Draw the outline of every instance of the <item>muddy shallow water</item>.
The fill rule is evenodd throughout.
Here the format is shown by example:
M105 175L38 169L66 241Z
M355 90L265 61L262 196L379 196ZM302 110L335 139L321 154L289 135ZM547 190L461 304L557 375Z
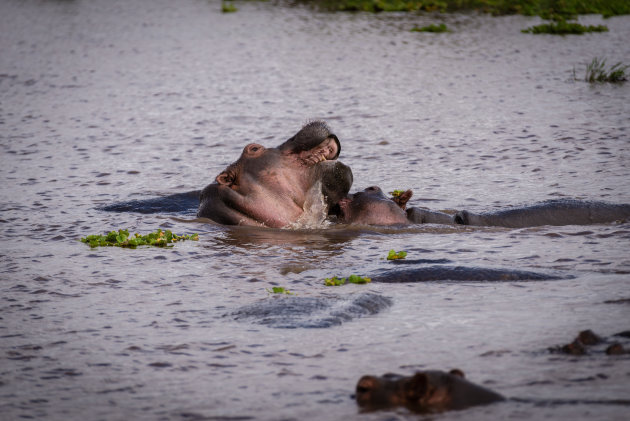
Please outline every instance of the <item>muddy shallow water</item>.
M505 229L428 226L399 229L325 227L297 230L227 228L195 220L193 215L102 212L98 207L115 202L200 189L212 180L251 141L273 147L291 136L310 118L326 119L343 143L340 159L354 169L354 191L377 183L385 190L413 188L412 206L481 211L563 197L630 203L630 85L590 85L573 79L593 57L606 57L610 63L630 59L630 16L607 19L608 33L569 37L531 36L518 31L539 21L535 18L464 15L329 14L265 3L237 2L238 13L221 14L219 1L73 1L6 0L0 3L0 132L2 183L0 187L0 419L417 419L403 410L363 414L350 396L360 375L458 367L472 380L517 400L434 416L438 419L623 419L629 410L630 356L608 357L599 351L580 358L549 354L547 347L567 343L586 327L605 337L630 328L630 254L630 224ZM378 312L323 328L280 328L233 316L239 309L262 300L275 300L265 290L277 284L305 298L331 296L340 301L369 292L392 301ZM395 266L383 259L389 249L407 250L408 258L450 262L454 266L505 268L566 275L566 279L530 282L440 282L324 287L323 277L375 274ZM90 248L76 240L81 236L121 228L144 233L160 227L180 233L199 232L200 240L165 249ZM454 34L418 34L408 29L445 20ZM602 23L598 16L585 16L583 23Z

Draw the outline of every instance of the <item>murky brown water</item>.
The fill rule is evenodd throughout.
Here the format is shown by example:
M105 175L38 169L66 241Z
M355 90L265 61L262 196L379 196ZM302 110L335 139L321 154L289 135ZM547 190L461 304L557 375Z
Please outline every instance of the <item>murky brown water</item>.
M629 406L591 402L629 398L630 358L593 354L579 359L549 354L546 347L569 342L584 327L606 336L629 329L630 305L604 303L630 297L630 228L628 224L512 230L420 227L404 230L261 230L226 228L165 215L102 212L102 204L202 188L252 140L271 147L290 137L307 119L325 118L342 141L341 160L353 168L356 190L378 183L383 189L414 188L413 206L480 211L560 197L630 202L630 85L591 85L571 80L573 66L581 76L584 64L595 56L630 62L630 16L606 20L610 33L570 37L531 36L518 32L537 20L521 17L443 16L453 34L417 34L407 29L439 21L438 17L390 14L326 14L263 3L237 2L238 13L221 15L219 1L73 1L5 0L0 3L0 141L1 150L0 223L0 419L336 419L416 419L402 410L361 415L350 396L360 375L460 367L471 379L510 397L536 400L540 403L514 401L436 416L440 419L625 419ZM243 306L270 298L265 290L273 285L285 286L302 297L347 297L366 291L390 298L392 305L378 313L324 329L279 329L229 316ZM474 282L324 287L321 279L330 275L371 274L392 267L384 258L390 248L409 251L409 258L451 261L454 265L508 268L573 275L572 279L541 282ZM146 233L159 227L202 234L199 242L184 242L171 249L91 249L77 241L80 236L120 228ZM590 15L582 21L596 24L602 19Z

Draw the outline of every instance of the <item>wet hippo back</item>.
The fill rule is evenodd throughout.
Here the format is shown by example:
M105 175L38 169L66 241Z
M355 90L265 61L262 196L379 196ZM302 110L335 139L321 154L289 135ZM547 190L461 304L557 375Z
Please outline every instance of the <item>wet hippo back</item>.
M481 226L499 226L511 228L518 228L549 225L584 225L602 223L607 223L630 218L630 204L616 204L592 201L583 201L568 199L561 199L537 203L529 206L514 208L493 212L476 214L468 211L458 212L455 217L455 222L459 224Z

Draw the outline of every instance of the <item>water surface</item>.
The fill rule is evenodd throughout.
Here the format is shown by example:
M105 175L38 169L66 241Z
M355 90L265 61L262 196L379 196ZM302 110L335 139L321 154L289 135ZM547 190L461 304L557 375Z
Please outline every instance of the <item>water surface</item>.
M568 342L585 327L607 337L629 328L630 306L606 301L630 298L630 225L625 224L507 229L425 226L402 229L346 229L276 230L228 228L193 220L193 216L102 212L100 206L122 201L200 189L237 157L248 142L274 146L292 136L308 119L326 119L343 144L340 159L353 168L356 190L377 184L385 190L413 188L412 205L439 210L465 209L481 211L563 197L630 203L630 85L588 84L573 79L593 57L606 57L610 63L630 59L630 17L607 19L608 33L561 37L525 35L519 30L539 22L537 18L465 15L331 14L258 2L237 2L238 13L221 14L219 1L3 1L0 5L0 176L0 289L0 412L3 419L323 419L417 419L403 410L362 415L350 396L361 374L411 373L416 369L462 369L470 379L510 397L525 399L435 416L440 419L624 419L629 406L602 402L629 398L630 357L594 354L580 358L551 355L546 348ZM279 329L231 317L241 307L270 298L266 288L284 286L302 297L343 296L368 292L391 298L392 305L379 313L321 329ZM449 260L454 265L517 269L573 276L554 281L489 283L480 282L350 285L334 289L322 285L324 276L374 273L392 267L384 258L389 249L406 250L413 259ZM120 228L146 233L160 227L180 233L200 232L200 241L177 244L173 249L91 249L77 240L82 236ZM454 34L411 33L410 28L444 20ZM598 16L585 16L582 23L602 24Z

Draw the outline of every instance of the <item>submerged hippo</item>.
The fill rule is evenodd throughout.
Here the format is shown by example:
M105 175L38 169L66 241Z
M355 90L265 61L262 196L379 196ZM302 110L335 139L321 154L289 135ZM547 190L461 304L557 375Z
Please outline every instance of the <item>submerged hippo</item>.
M458 224L480 226L495 226L517 228L547 225L582 225L611 222L630 218L630 204L612 204L603 202L562 199L543 202L528 206L508 209L499 211L477 214L464 210L452 215L446 213L427 210L414 207L407 209L406 204L413 194L410 189L395 198L388 198L378 186L371 186L362 191L348 196L340 200L337 217L339 222L351 224L380 225L400 225L430 223L445 224Z
M215 182L205 187L201 192L197 216L209 218L219 223L229 225L258 225L280 228L297 221L307 209L310 201L319 200L323 193L326 208L333 206L342 198L346 196L352 184L353 178L350 168L337 160L341 147L339 140L324 122L316 121L307 124L295 135L276 148L267 148L258 144L250 144L245 147L239 159L230 165L216 177Z
M411 376L407 377L395 374L386 374L380 377L370 376L363 376L358 382L356 388L356 401L360 407L370 410L382 409L400 406L405 407L412 411L421 413L438 412L463 409L478 405L484 405L504 400L504 397L490 390L465 380L462 370L452 370L448 373L441 371L420 371Z

